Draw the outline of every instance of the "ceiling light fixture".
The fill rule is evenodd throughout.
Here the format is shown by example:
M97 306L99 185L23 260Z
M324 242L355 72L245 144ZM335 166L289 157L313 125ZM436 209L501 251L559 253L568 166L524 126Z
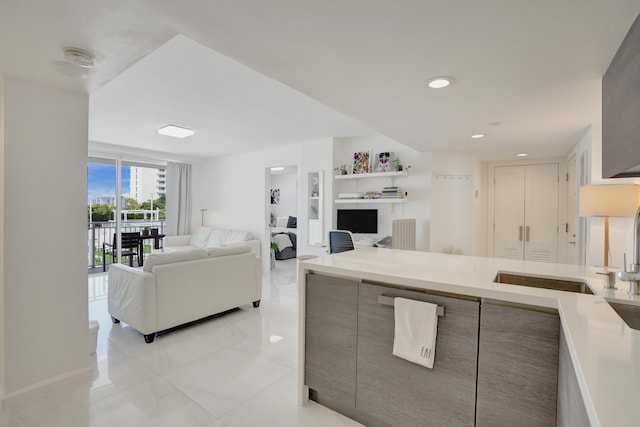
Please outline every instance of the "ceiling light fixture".
M194 130L187 128L179 126L173 125L166 125L158 130L158 133L163 135L170 136L178 138L183 138L194 135Z
M271 167L270 170L273 171L282 171L286 168L282 167Z
M450 77L444 76L438 76L440 77L436 77L430 78L427 82L428 86L433 89L437 89L444 88L450 85L453 81L454 80Z
M77 65L84 68L92 68L95 64L95 56L90 52L83 49L72 47L65 47L63 50L65 60L70 63Z
M476 139L484 138L487 135L479 133L477 134L475 134L471 135L471 138Z
M88 76L95 63L95 56L90 52L79 48L71 47L63 47L64 61L56 61L52 62L52 66L59 72L67 76L84 79Z
M528 153L517 153L516 156L519 157L524 157L528 156Z

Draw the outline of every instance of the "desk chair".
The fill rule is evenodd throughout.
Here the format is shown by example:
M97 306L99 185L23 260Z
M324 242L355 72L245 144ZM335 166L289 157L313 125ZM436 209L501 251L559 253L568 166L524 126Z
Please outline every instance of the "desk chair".
M129 232L127 233L122 233L121 238L122 248L120 252L122 257L129 257L129 266L133 267L133 260L134 254L138 259L138 265L140 265L140 232ZM111 253L114 263L117 258L118 249L117 246L117 235L115 232L113 238L113 243L111 244L103 242L103 254L102 259L103 263L103 272L106 272L106 255Z
M354 250L355 248L351 232L343 230L333 230L329 232L329 252L330 254Z

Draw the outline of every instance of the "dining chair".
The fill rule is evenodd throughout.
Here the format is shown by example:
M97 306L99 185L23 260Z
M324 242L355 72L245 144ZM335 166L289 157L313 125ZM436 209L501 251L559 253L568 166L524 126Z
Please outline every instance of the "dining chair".
M126 232L121 234L121 244L122 248L120 252L121 257L129 257L129 266L133 267L133 257L137 255L138 261L138 265L140 265L140 232ZM108 254L112 255L112 264L116 260L118 255L117 240L117 234L114 232L112 244L103 241L103 257L102 255L103 272L106 272L106 255Z

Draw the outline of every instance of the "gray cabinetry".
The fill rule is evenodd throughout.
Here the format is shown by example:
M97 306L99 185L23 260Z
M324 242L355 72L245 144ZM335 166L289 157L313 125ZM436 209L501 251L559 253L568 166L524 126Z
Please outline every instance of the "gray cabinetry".
M640 122L638 118L640 114L640 83L638 79L640 72L640 16L635 20L613 59L602 81L602 178L618 178L636 176L640 176Z
M527 309L522 307L506 306L483 301L480 323L480 339L478 359L477 401L476 427L517 426L521 427L532 426L539 427L556 425L556 409L559 336L560 332L560 321L557 314Z
M383 423L396 426L473 426L474 419L478 339L479 305L477 301L403 290L361 282L358 301L358 339L356 409L375 417ZM392 355L394 335L394 307L378 304L378 296L382 294L432 302L445 307L445 317L439 317L434 368L429 369Z
M358 282L311 274L306 274L305 366L305 382L312 390L312 397L319 401L324 398L351 407L355 406L357 310Z
M590 423L582 397L573 365L571 361L566 339L561 329L560 340L558 376L557 427L590 427Z

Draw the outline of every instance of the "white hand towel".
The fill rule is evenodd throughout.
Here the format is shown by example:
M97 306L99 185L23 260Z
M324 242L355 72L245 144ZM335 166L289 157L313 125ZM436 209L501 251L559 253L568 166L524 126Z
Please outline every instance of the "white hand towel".
M429 368L433 368L435 356L437 328L437 305L431 303L396 297L394 302L395 330L393 350L393 355L421 365Z

